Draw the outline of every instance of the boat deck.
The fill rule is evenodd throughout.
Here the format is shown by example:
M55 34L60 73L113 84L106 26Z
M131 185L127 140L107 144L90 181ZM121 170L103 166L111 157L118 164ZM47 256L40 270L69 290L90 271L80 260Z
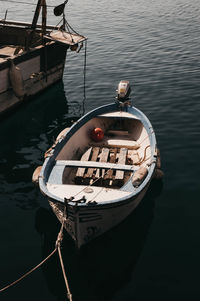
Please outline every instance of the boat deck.
M133 165L138 163L140 159L137 150L139 148L138 144L134 141L128 140L126 136L125 139L121 140L117 139L113 139L109 137L108 139L104 139L103 142L90 144L90 146L85 152L82 156L79 163L80 167L76 171L75 179L75 183L80 185L92 185L94 184L98 186L111 187L116 186L118 187L124 184L128 179L134 170ZM96 167L94 163L93 166L95 167L89 167L85 163L86 167L81 167L84 162L96 162Z
M121 131L114 130L106 132L103 139L99 142L89 140L86 147L80 151L80 148L74 148L74 150L70 155L66 156L69 150L65 149L62 156L57 157L48 179L48 183L52 184L75 185L87 186L88 185L99 186L114 189L118 189L124 185L129 179L141 166L145 162L149 160L149 154L146 158L146 149L148 153L150 148L143 146L131 137L129 131ZM146 139L142 141L146 143ZM82 140L82 137L78 138Z
M120 185L124 180L125 176L130 176L130 171L114 170L111 165L106 167L109 169L99 168L83 168L79 167L76 173L75 179L75 183L84 185L93 184L96 182L96 185L104 184L105 186ZM92 161L104 163L105 168L108 163L112 163L125 165L128 163L127 160L128 148L120 148L114 147L116 148L98 147L94 146L89 148L83 155L81 158L81 161Z
M80 160L56 160L56 163L48 180L47 186L49 191L53 194L61 198L69 198L74 195L76 201L86 196L87 203L92 201L101 202L106 199L113 200L123 197L127 197L130 193L129 191L122 191L118 189L122 186L137 169L136 165L139 161L138 152L134 149L132 149L133 145L119 147L115 147L111 144L106 147L104 146L99 147L97 142L96 145L90 146L82 156ZM65 172L71 170L71 176L69 173L65 174ZM124 141L120 143L124 144Z
M63 200L65 199L69 199L73 196L73 201L85 200L86 203L90 203L94 202L101 203L105 202L106 200L113 201L120 198L126 198L130 195L130 191L123 191L118 189L118 190L110 188L93 186L90 187L86 185L83 186L66 184L65 185L61 184L55 184L47 183L47 188L50 193L55 196Z
M4 61L10 57L11 57L15 54L17 47L15 46L11 46L5 45L7 46L0 46L0 63Z

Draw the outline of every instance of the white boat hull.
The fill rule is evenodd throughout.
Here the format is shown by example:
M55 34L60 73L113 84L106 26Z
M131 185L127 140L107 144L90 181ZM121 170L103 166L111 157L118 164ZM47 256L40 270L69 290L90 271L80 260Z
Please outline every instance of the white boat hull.
M75 242L76 246L79 248L84 245L106 232L120 223L135 209L143 198L148 188L149 187L145 187L145 189L138 195L134 198L129 200L124 204L115 204L103 207L87 206L83 207L79 207L77 211L77 206L69 206L67 210L67 214L68 218L64 217L64 205L53 200L49 200L49 203L53 211L61 223L63 222L63 218L65 219L64 226L65 229Z
M157 156L156 138L151 124L145 115L137 109L127 104L123 107L117 103L103 106L96 109L85 115L62 136L56 142L45 155L45 161L42 167L39 178L39 184L41 192L48 197L49 203L58 219L64 226L66 230L75 242L78 248L106 232L120 223L135 209L144 196L150 184L155 172ZM101 141L95 141L90 133L93 128L99 129L105 133Z

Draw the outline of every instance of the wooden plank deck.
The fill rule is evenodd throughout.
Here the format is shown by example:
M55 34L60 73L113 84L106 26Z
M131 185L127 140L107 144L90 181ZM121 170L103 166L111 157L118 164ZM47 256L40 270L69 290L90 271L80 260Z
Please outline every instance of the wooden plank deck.
M91 156L91 161L97 161L100 149L99 147L94 147L93 149L92 158ZM94 168L88 168L88 170L86 174L85 173L85 178L92 178L94 170Z
M129 153L128 148L121 147L117 147L111 148L95 146L96 147L90 147L83 155L79 161L63 161L63 164L66 164L66 166L71 166L78 167L75 178L75 183L84 185L93 184L93 182L98 182L97 185L103 185L107 186L118 185L122 185L126 175L133 171L132 160L129 160L128 157ZM57 164L62 164L62 161L58 161Z
M89 159L92 149L92 147L90 147L83 155L81 158L81 161L89 161ZM76 175L77 178L81 178L83 177L85 172L85 168L78 168Z
M123 164L124 166L126 162L127 152L128 151L127 148L121 148L120 151L119 155L118 164ZM123 180L124 176L124 171L118 170L116 172L115 180Z
M115 163L117 158L117 148L112 149L114 150L110 150L110 158L109 162L111 163ZM109 169L104 178L106 180L107 180L111 181L113 177L113 169Z
M106 163L108 159L109 153L109 149L107 148L102 148L102 151L100 155L100 159L99 162L101 162ZM105 169L97 169L95 176L95 179L97 179L101 176L103 178L105 174Z

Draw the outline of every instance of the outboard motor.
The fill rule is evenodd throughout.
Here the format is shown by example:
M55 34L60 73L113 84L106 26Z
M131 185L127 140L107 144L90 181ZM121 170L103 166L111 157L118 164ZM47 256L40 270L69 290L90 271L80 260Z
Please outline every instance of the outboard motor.
M117 97L118 101L123 102L127 101L129 98L129 97L131 90L129 83L129 81L123 80L121 80L118 85L117 93Z

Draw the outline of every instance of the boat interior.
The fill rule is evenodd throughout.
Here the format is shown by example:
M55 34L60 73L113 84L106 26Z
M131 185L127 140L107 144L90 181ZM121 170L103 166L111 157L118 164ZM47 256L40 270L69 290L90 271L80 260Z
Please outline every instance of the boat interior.
M89 185L105 187L114 189L118 189L124 185L133 174L136 171L142 166L149 166L151 155L151 151L149 137L146 130L140 120L135 115L135 119L131 114L124 112L120 117L114 114L106 114L98 116L90 120L77 131L75 133L64 146L56 158L56 163L52 170L51 174L48 180L49 183L65 184L72 185L76 184L85 186ZM94 128L100 128L104 133L104 137L99 141L94 140L91 133Z
M30 36L30 32L24 27L10 26L6 26L2 24L0 24L0 62L2 62L13 56L23 52L27 46L28 44L28 40ZM36 30L31 38L31 47L36 47L40 45L41 45L41 37L39 32L37 31Z
M16 55L23 53L24 51L36 49L42 45L45 40L45 44L51 44L57 41L67 47L75 45L84 41L86 38L78 34L64 31L60 30L57 26L46 26L45 33L43 36L41 25L38 25L36 29L31 29L31 24L27 23L15 22L9 21L5 21L0 20L0 63Z

